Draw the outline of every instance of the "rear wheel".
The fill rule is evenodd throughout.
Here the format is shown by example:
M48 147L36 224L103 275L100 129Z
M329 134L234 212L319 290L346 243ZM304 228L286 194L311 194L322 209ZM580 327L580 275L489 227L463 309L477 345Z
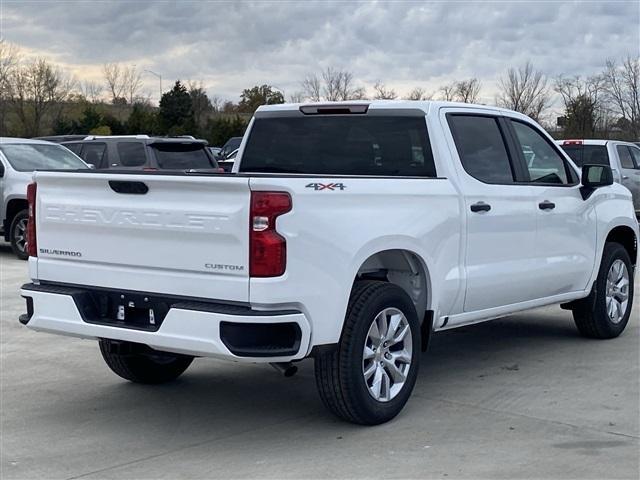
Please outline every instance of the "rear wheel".
M383 423L395 417L405 405L414 387L418 373L420 344L420 326L413 303L406 293L398 286L384 282L372 281L356 282L351 295L341 339L337 350L318 355L315 360L315 373L318 390L325 406L337 416L353 423L372 425Z
M115 342L101 338L99 344L101 353L107 365L114 373L127 380L138 383L157 384L168 382L177 378L186 370L193 361L193 357L154 350L144 345L134 344L127 342Z
M28 220L28 210L25 209L18 212L14 217L10 225L9 236L12 249L15 255L20 259L24 260L28 259L28 255L26 251L27 226Z
M626 327L631 313L634 289L633 280L633 267L628 253L624 247L618 243L610 242L605 245L599 273L590 295L579 302L573 310L574 320L579 331L584 337L603 339L618 337Z

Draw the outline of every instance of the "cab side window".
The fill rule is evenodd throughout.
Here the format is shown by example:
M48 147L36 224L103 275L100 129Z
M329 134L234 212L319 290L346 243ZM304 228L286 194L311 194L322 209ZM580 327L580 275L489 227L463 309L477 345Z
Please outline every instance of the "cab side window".
M63 145L74 153L79 156L82 149L82 143L64 143Z
M87 163L94 165L96 169L107 168L108 164L107 159L106 143L85 143L81 155L82 159Z
M635 169L636 167L633 159L631 155L631 149L625 145L617 145L616 148L618 155L620 159L621 167L625 169Z
M630 145L629 150L635 162L635 167L636 169L640 169L640 148L631 146Z
M145 165L146 161L145 146L140 142L121 142L117 144L117 148L120 159L121 166L128 167L136 167Z
M496 117L487 116L450 114L448 120L463 167L468 174L485 183L494 184L514 184L514 176L510 160L500 126Z
M566 185L572 182L565 160L563 158L540 132L528 125L519 121L511 120L512 125L525 161L531 183L553 184Z

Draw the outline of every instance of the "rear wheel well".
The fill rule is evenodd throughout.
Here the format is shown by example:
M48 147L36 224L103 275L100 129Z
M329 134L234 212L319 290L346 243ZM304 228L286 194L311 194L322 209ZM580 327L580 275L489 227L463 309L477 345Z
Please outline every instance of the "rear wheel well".
M637 240L634 232L630 227L624 226L619 226L610 231L605 242L615 242L621 244L627 251L634 266L637 264L637 247L638 249Z
M5 214L4 225L3 224L4 234L5 240L9 241L9 230L13 219L17 213L23 210L28 208L28 203L26 199L21 199L13 199L8 202Z
M422 325L422 348L426 350L432 327L433 317L432 312L428 310L430 303L430 282L427 270L421 259L414 253L407 250L393 249L379 252L369 257L358 270L355 280L375 280L384 281L395 284L404 290L413 302Z

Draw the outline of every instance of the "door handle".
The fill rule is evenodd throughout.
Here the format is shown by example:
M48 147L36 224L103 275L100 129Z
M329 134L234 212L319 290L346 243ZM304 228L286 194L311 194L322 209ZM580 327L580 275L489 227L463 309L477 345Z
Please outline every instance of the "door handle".
M539 204L539 209L544 210L551 210L555 208L555 203L546 200L540 203Z
M629 179L629 177L625 175L624 176L623 174L622 179L625 180Z
M487 212L491 210L491 205L488 204L484 202L480 201L480 202L475 203L470 206L471 211L476 213L481 212Z

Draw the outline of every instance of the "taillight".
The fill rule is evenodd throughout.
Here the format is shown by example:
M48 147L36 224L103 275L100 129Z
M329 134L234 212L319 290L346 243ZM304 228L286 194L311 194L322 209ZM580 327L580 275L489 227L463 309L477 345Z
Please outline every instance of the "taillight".
M26 246L26 253L32 257L37 257L36 228L36 201L37 183L30 183L27 188L28 216Z
M563 145L582 145L584 141L580 140L565 140L563 143Z
M251 192L250 222L250 277L274 277L282 275L286 268L286 241L276 230L276 218L281 215L290 211L292 207L292 203L290 195L284 192Z

